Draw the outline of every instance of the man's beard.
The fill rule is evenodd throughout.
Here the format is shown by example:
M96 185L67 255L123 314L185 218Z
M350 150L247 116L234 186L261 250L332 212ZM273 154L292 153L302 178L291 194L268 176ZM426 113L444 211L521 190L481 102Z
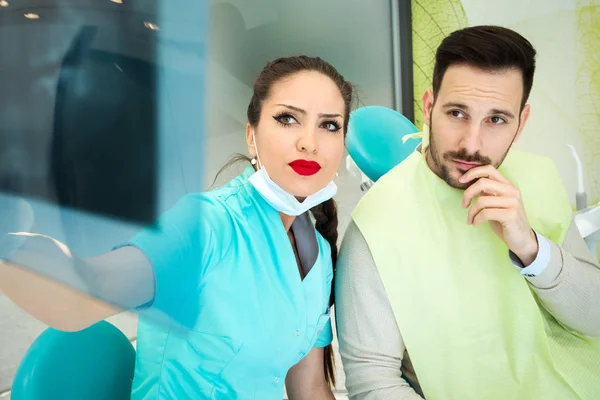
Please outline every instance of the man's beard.
M448 166L444 162L453 162L453 160L464 161L470 163L475 163L483 165L488 165L492 164L496 169L500 166L506 157L514 141L515 135L509 146L499 161L494 164L489 157L481 155L479 151L470 155L464 147L458 151L451 151L440 155L436 147L434 131L430 117L429 126L429 141L430 167L434 173L443 180L450 186L454 188L464 190L476 182L476 180L465 183L460 182L451 176Z

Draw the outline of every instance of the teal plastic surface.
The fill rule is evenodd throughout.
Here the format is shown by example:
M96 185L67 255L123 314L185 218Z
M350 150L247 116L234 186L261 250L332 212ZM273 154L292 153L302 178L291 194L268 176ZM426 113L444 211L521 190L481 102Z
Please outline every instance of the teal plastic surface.
M375 182L411 154L417 146L421 143L421 139L410 138L403 144L402 139L404 135L419 132L415 125L400 113L392 109L380 106L367 106L354 110L351 115L346 141L346 147L351 157L362 172Z
M13 382L11 400L112 400L129 399L135 364L135 351L129 340L119 329L107 322L102 321L80 332L62 332L49 327L35 340L22 359Z

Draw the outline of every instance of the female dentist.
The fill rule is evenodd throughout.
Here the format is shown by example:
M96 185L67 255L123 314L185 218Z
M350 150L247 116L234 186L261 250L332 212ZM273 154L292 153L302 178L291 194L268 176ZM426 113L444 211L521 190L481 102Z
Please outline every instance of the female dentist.
M122 311L124 304L140 313L137 341L137 358L131 399L282 399L285 382L289 399L334 399L330 386L334 381L332 334L329 311L332 297L331 290L336 256L337 224L334 177L342 159L346 132L353 99L353 87L330 65L321 59L300 56L277 59L263 69L254 85L254 93L248 108L246 134L251 163L243 173L225 185L212 191L186 195L156 223L110 253L90 259L76 259L64 245L50 238L29 234L10 259L18 260L18 255L53 248L43 260L84 281L94 297L61 285L7 262L0 263L0 290L31 315L60 330L77 331ZM169 317L161 323L148 316L154 309Z

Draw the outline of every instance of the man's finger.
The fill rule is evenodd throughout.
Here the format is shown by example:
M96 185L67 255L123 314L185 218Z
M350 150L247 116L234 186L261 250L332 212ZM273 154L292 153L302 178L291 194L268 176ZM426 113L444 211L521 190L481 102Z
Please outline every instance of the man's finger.
M505 223L515 218L516 210L512 208L487 208L480 211L474 218L472 225L477 226L485 222L491 221L495 221L501 223Z
M470 205L473 198L479 195L485 194L493 196L510 196L514 195L512 186L487 178L480 178L480 179L464 191L462 205L463 209Z
M468 215L468 224L473 224L475 216L480 213L484 209L500 209L515 208L518 204L517 200L513 197L499 196L481 196L475 201L469 210Z
M459 182L464 183L470 182L476 179L482 178L486 178L498 181L503 183L512 185L512 183L506 178L495 168L491 165L486 165L484 166L476 167L469 170L461 177L459 178Z

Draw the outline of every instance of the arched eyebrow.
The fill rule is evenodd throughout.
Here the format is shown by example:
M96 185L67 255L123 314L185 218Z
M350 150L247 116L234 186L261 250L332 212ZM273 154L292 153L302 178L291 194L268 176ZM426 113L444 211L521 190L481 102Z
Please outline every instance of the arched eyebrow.
M285 104L277 104L278 106L282 106L302 114L305 115L307 114L306 110L293 106ZM319 117L322 118L333 118L342 117L342 115L341 114L333 113L319 113Z

